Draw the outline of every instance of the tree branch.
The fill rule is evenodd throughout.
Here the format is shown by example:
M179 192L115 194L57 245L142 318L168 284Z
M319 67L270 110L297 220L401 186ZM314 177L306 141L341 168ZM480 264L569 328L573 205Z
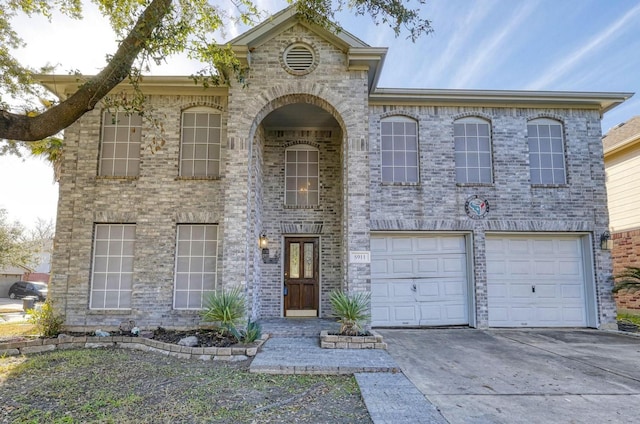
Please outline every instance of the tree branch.
M38 141L55 134L69 126L87 112L93 109L98 102L128 76L136 58L146 45L171 9L172 0L153 0L149 6L145 9L128 35L121 43L113 57L102 71L84 84L69 98L39 115L33 116L12 113L5 110L0 110L0 138L24 141Z

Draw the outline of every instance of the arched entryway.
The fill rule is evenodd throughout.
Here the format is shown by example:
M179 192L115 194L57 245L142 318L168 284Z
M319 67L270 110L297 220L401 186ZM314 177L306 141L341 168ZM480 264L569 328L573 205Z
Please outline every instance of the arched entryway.
M331 290L340 288L344 279L343 264L343 248L344 242L343 221L345 192L343 183L345 133L334 108L316 97L301 95L277 100L265 108L264 118L259 121L254 133L251 162L251 209L256 237L263 235L268 238L268 254L258 248L253 260L254 287L258 300L259 317L324 317L329 311L328 294Z

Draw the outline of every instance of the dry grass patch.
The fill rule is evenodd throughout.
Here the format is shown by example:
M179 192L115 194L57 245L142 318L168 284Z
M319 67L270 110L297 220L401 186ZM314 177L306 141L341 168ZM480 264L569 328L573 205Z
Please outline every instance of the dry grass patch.
M353 376L279 375L252 374L248 372L249 361L234 363L183 360L154 353L113 349L81 349L77 350L59 351L27 356L0 358L0 422L28 422L79 423L84 422L129 423L151 422L158 423L279 423L286 422L309 423L327 422L336 423L372 423Z

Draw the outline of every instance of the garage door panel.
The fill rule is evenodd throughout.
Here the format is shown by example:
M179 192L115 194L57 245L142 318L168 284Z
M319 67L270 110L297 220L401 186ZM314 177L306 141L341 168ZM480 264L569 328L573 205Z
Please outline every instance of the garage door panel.
M403 275L407 275L409 276L413 275L413 262L411 259L407 259L394 258L392 261L392 265L391 269L393 274L397 278Z
M552 235L546 236L507 236L503 237L489 235L487 239L487 287L489 311L489 325L499 327L517 327L526 326L537 327L586 326L585 281L582 248L579 236Z
M523 275L528 276L532 274L531 263L527 260L514 260L509 263L508 271L510 275L515 276Z
M404 235L400 236L374 236L371 243L372 247L372 325L377 326L429 325L447 325L468 324L466 249L464 236L449 236Z
M574 276L580 278L582 277L582 264L580 260L576 259L571 261L564 260L558 261L558 273L561 275L570 276Z
M431 257L430 258L424 257L415 257L415 261L417 269L413 275L423 275L427 274L437 275L439 270L439 259Z
M393 320L401 322L403 321L407 322L416 323L417 321L416 310L415 306L398 306L392 309L393 313Z
M443 292L445 296L459 297L465 294L466 290L467 282L463 280L444 280L441 284L443 287Z
M554 240L531 240L533 253L537 255L539 254L546 255L554 253Z
M533 266L535 270L535 276L546 277L556 275L558 271L557 270L556 262L549 260L540 260L536 262L533 262Z
M413 240L415 248L415 252L428 253L433 253L438 252L438 239L431 237L414 237Z
M391 237L391 249L396 252L413 252L413 242L410 238L402 237L396 238L398 237Z

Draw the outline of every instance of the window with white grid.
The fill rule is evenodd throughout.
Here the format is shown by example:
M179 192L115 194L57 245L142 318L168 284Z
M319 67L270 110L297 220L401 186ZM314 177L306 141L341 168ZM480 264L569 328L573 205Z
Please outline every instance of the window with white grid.
M180 176L187 177L216 177L220 175L221 149L221 115L206 109L196 108L182 112Z
M285 152L285 205L290 206L315 206L319 204L319 153L318 149L312 146L304 144L299 144L287 148Z
M104 112L102 126L101 145L99 171L99 175L104 176L112 176L131 177L138 176L139 172L141 141L141 133L142 117L137 114L128 114L124 112L110 113L112 112Z
M565 156L564 151L563 128L561 123L552 119L542 118L529 121L527 127L530 167L530 176L531 184L566 184Z
M461 183L484 183L488 184L492 183L491 129L489 123L479 118L469 117L454 121L454 134L456 177L456 182Z
M174 309L202 309L208 295L215 291L217 280L218 234L218 226L213 224L182 224L177 226L177 238L174 295Z
M92 268L90 302L90 309L130 309L133 277L133 270L135 235L135 224L96 224L94 234L93 261Z
M383 120L381 123L381 167L382 174L381 178L383 182L404 183L417 183L419 178L418 167L418 147L417 122L409 118L403 117L392 117Z

